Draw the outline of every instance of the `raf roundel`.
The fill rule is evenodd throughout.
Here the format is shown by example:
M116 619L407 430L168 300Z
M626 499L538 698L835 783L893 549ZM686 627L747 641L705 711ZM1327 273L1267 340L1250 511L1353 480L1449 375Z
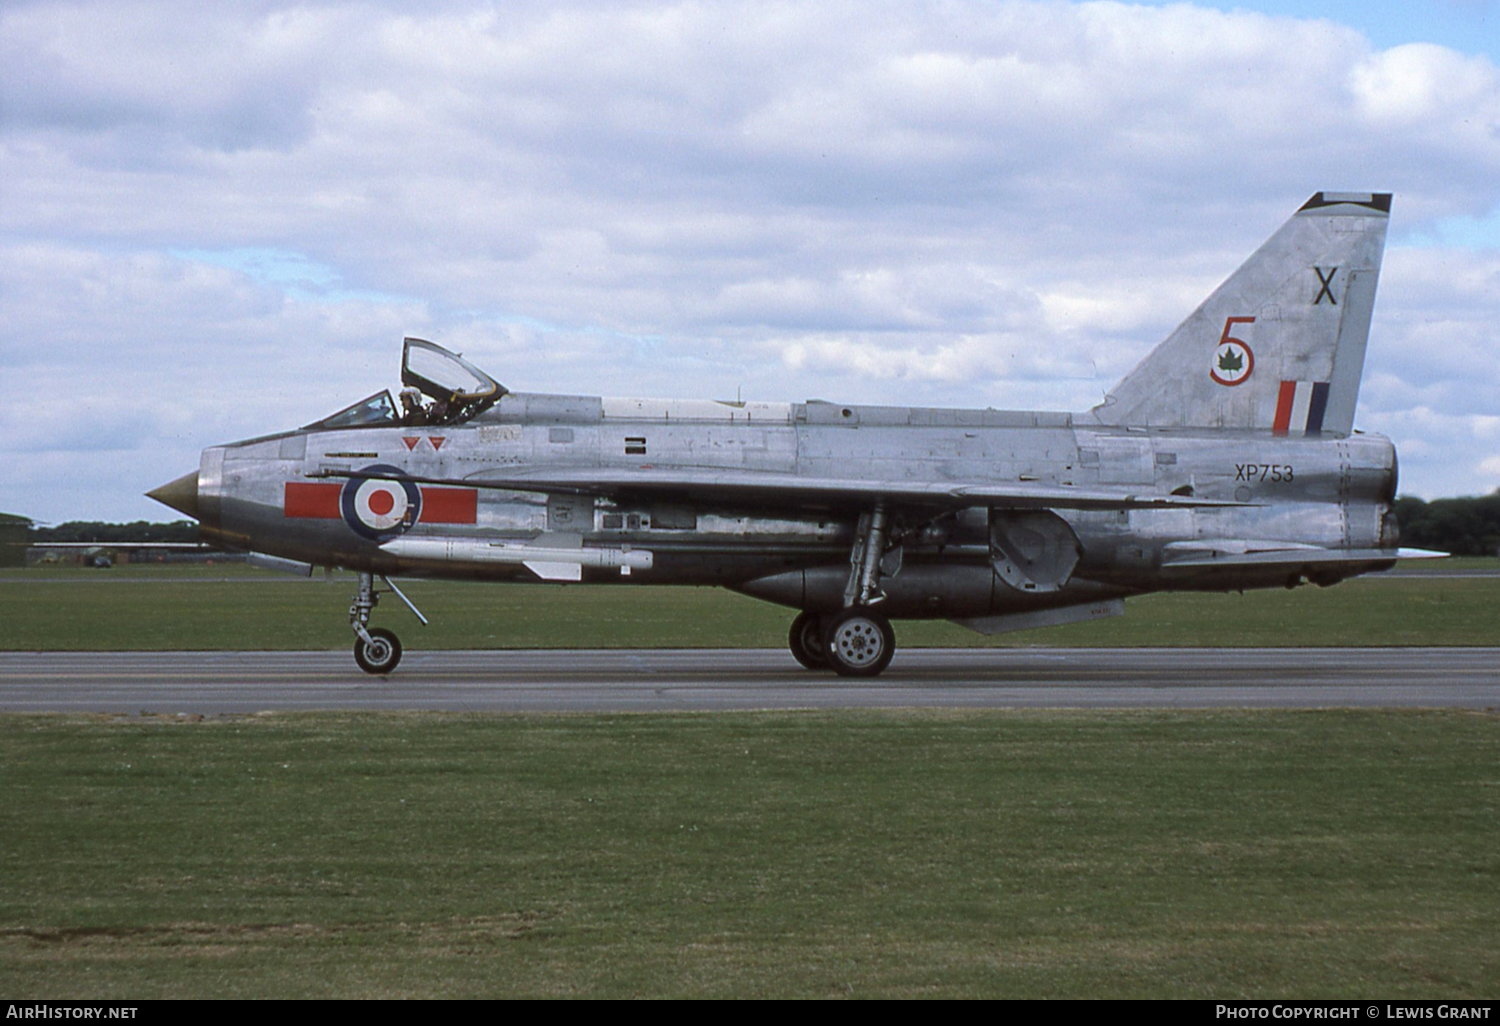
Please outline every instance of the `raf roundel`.
M356 533L371 540L384 541L405 532L418 521L421 508L421 492L413 482L387 479L387 475L400 476L400 469L389 465L372 465L362 469L345 483L340 494L340 508L343 519Z

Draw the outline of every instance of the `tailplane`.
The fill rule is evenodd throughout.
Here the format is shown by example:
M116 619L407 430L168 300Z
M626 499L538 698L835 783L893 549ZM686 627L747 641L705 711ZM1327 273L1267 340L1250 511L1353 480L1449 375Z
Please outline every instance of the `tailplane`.
M1106 396L1091 413L1103 424L1118 426L1259 429L1287 435L1348 435L1352 427L1389 215L1391 194L1318 192L1291 218Z

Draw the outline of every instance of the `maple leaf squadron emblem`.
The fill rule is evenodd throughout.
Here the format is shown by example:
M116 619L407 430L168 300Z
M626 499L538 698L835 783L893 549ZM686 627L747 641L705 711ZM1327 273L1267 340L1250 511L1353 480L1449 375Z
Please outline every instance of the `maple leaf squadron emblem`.
M1250 377L1254 364L1253 354L1247 346L1237 341L1222 343L1215 351L1210 373L1213 380L1222 385L1231 386L1240 384Z
M1254 356L1249 346L1241 338L1230 335L1237 325L1250 325L1255 323L1255 317L1231 317L1226 319L1223 331L1215 348L1209 371L1211 378L1220 385L1229 386L1239 385L1250 377L1254 369Z

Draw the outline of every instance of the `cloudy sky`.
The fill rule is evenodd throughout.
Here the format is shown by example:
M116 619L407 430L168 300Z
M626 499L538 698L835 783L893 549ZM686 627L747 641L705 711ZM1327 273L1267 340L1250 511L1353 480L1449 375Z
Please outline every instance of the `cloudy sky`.
M1084 410L1315 190L1394 191L1397 196L1357 425L1393 436L1401 450L1404 492L1432 498L1500 487L1500 5L1485 1L1112 3L823 0L816 2L174 2L5 0L0 15L0 509L45 520L171 518L140 493L195 467L202 446L305 423L396 381L402 335L422 335L459 350L514 390Z

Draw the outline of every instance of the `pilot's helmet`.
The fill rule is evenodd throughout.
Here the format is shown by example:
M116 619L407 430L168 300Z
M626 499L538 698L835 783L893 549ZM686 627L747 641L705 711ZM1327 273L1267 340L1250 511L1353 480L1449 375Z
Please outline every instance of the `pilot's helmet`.
M400 393L400 397L403 401L420 402L420 391L413 387L402 388Z

